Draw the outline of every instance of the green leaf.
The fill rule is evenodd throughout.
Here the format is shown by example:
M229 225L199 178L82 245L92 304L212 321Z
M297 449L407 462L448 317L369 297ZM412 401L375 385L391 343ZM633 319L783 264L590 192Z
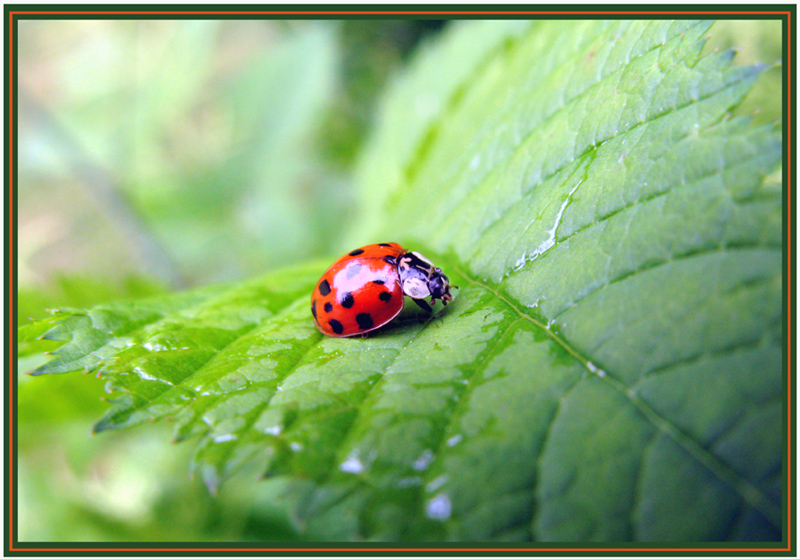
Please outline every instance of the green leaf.
M177 420L176 439L199 438L194 467L212 489L241 468L280 478L294 528L311 539L557 541L773 541L782 539L782 288L780 175L781 143L778 128L730 116L759 75L759 68L731 66L729 51L699 57L708 22L549 22L462 24L425 51L387 98L386 116L360 170L368 212L353 228L354 244L392 240L423 252L445 270L459 290L452 305L430 317L408 307L393 323L366 338L336 339L319 335L309 315L309 295L327 262L310 263L249 281L135 303L107 305L62 316L42 337L64 343L38 373L86 369L100 373L119 396L97 431L166 417ZM437 108L422 118L397 119L405 107L424 107L427 102ZM43 326L32 325L26 336L41 335Z

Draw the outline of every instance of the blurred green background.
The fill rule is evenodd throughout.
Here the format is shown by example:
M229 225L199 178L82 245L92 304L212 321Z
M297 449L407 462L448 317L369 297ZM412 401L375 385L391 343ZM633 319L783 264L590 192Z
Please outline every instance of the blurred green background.
M251 276L310 258L344 252L341 240L362 209L352 172L380 107L380 94L417 48L459 22L424 20L318 21L91 21L24 20L18 27L18 234L19 324L46 316L46 308L82 306ZM239 475L213 497L188 473L192 444L170 445L170 424L90 436L91 427L108 406L100 400L102 381L86 376L20 377L19 402L19 541L112 541L295 540L291 517L280 506L280 480L258 482L258 471ZM780 29L777 23L728 21L716 24L707 49L742 47L737 63L765 62L770 65L750 99L739 110L765 121L777 121L781 115L757 112L759 98L780 88ZM19 364L21 373L37 365L30 361Z
M19 259L19 324L46 316L46 307L81 306L256 275L292 263L331 253L358 206L349 174L375 114L377 97L392 73L420 41L439 32L446 24L438 20L334 21L27 21L19 22ZM255 474L230 485L215 499L187 473L192 445L169 445L171 425L90 437L91 426L108 406L100 400L102 382L90 377L21 378L19 394L19 540L117 540L292 539L292 531L274 510L276 484L257 483Z

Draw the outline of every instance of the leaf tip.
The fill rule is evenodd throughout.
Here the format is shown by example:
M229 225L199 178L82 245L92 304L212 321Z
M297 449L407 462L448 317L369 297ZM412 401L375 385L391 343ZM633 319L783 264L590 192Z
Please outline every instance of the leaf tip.
M92 429L92 434L94 435L113 428L114 426L113 422L108 418L110 417L106 417L95 423Z
M203 481L210 495L213 497L217 497L221 480L215 468L206 466L202 468L202 475Z
M46 364L31 371L27 371L22 374L25 374L31 376L39 376L44 375L48 373Z

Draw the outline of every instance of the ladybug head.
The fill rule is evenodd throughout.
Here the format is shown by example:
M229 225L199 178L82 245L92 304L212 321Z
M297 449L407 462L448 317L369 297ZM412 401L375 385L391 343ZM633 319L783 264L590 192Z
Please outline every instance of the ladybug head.
M453 298L450 292L450 283L448 277L442 273L441 268L435 268L429 280L429 287L431 294L431 302L434 303L436 299L441 299L444 305L453 300Z
M453 300L450 290L449 280L440 268L436 267L422 255L416 252L408 252L400 257L397 264L399 275L404 293L414 299L422 299L431 296L431 304L434 304L436 299L441 299L444 304Z

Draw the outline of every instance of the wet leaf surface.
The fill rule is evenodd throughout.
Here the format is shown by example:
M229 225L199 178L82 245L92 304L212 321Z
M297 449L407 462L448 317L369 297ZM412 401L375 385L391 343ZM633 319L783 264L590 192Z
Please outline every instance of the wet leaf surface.
M39 322L20 330L30 354L45 340L62 344L38 374L88 370L107 378L114 406L95 428L100 431L167 417L176 421L176 440L199 440L193 467L212 490L239 469L256 464L268 476L283 476L297 530L319 540L763 541L781 540L782 288L780 180L770 175L781 163L780 131L728 116L758 76L758 68L732 66L727 52L697 58L709 24L694 22L547 22L501 27L455 26L441 44L428 48L389 94L383 125L360 170L368 213L354 228L354 243L397 241L432 258L460 288L453 303L431 318L409 305L395 322L365 338L327 339L315 329L309 310L309 293L329 262L314 262L248 281L138 302L57 313L46 328ZM430 85L431 63L461 48L470 52L469 73ZM399 113L413 106L430 110L395 137Z

